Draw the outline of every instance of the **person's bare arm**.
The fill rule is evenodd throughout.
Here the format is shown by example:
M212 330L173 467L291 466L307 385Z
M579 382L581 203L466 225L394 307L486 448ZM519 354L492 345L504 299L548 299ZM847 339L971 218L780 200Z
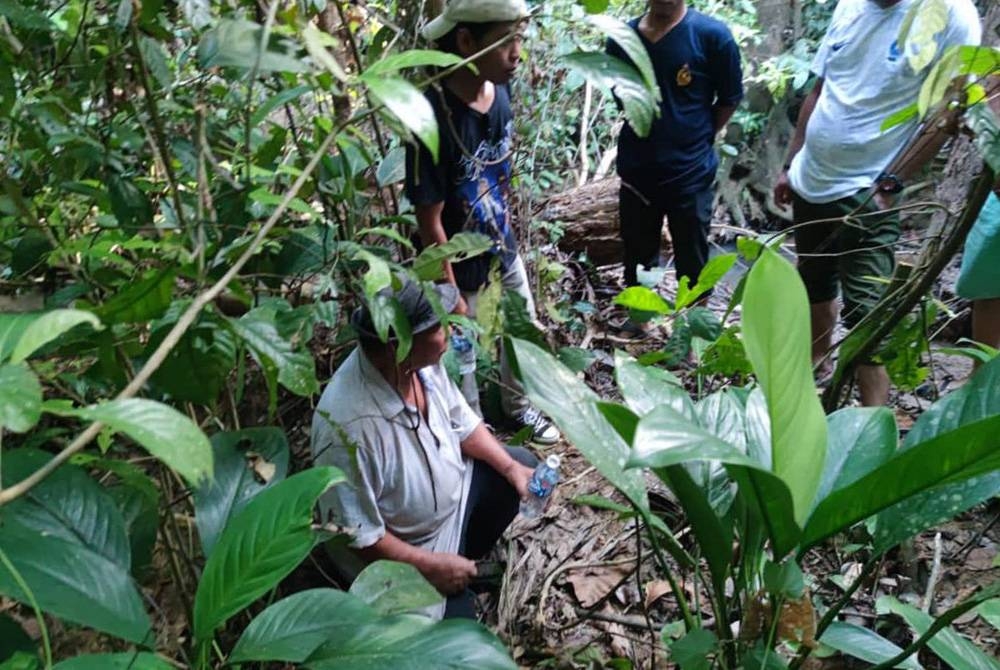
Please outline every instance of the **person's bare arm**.
M787 173L793 159L801 149L805 140L806 129L822 90L824 79L819 77L811 91L804 100L798 116L796 127L791 140L783 168L774 190L774 199L777 204L783 206L789 205L792 201L792 192Z
M527 485L533 471L512 458L508 452L490 432L483 423L479 423L472 433L461 442L461 449L464 455L485 462L504 477L514 487L522 498L527 497Z
M412 564L442 595L450 595L462 591L476 574L475 562L457 554L428 551L410 544L387 531L384 536L371 546L355 550L367 562L378 560L391 560Z
M442 215L444 207L444 201L436 203L417 205L415 211L419 234L422 242L425 247L435 244L445 244L448 240L442 221ZM443 260L442 265L445 279L451 284L456 285L454 273L450 262ZM465 314L467 310L466 303L460 294L458 304L455 310L456 314Z

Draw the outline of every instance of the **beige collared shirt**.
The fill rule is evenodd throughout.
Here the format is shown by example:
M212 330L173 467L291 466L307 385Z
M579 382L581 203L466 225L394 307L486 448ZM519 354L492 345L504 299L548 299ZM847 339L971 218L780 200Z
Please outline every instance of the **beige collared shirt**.
M473 470L470 460L462 455L460 443L481 423L440 364L419 370L428 403L427 420L414 409L405 407L401 398L357 347L339 368L322 394L312 424L312 451L317 465L334 465L344 471L349 482L333 487L321 500L322 512L332 511L337 522L355 532L351 547L362 548L375 544L388 531L408 543L435 552L458 553L461 528Z

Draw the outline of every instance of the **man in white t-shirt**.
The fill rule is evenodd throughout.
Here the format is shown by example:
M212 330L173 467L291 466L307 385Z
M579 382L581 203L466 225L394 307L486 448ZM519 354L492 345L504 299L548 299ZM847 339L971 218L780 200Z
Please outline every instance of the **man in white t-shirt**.
M892 205L893 196L902 190L904 181L935 153L943 140L936 128L925 128L917 139L918 123L916 117L883 132L882 126L888 117L916 102L925 76L950 45L980 44L981 30L978 14L971 0L949 0L947 26L934 36L937 48L933 59L915 72L907 52L920 47L911 39L902 50L897 39L903 19L916 0L840 0L811 68L819 78L803 104L784 168L773 194L778 205L792 204L799 269L810 299L814 364L819 364L821 373L829 371L828 357L837 316L836 299L839 282L843 299L843 318L848 327L856 326L878 301L895 266L893 247L899 237L899 220L893 213L880 213ZM889 380L883 367L871 363L858 368L858 385L864 405L881 405L888 401ZM825 221L817 224L797 225L812 221Z
M467 586L476 573L475 559L484 558L517 513L537 459L524 448L504 448L488 430L439 363L448 343L447 326L442 324L423 285L407 281L399 291L384 291L381 298L395 298L412 327L412 350L401 360L397 360L396 340L380 341L368 308L357 309L351 320L361 342L338 369L321 397L312 422L311 448L316 464L335 465L345 472L348 482L330 490L321 500L321 508L354 534L350 545L364 562L385 559L411 563L448 599L426 611L431 617L476 616ZM444 310L451 313L459 299L458 289L449 283L433 287ZM339 567L350 573L349 556L340 556Z

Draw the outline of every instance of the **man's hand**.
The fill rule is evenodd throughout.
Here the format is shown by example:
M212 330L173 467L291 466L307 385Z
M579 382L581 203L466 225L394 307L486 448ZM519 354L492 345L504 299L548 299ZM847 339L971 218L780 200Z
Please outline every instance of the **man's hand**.
M426 579L443 595L452 595L460 592L467 587L469 582L477 573L475 562L456 554L437 552L432 552L422 559L417 567Z
M533 474L533 469L526 466L513 459L511 463L502 474L516 491L522 499L528 498L528 484Z
M465 316L468 312L468 306L466 301L460 292L459 294L458 301L452 313L456 315L460 315Z
M782 207L786 207L792 204L793 200L793 192L789 180L787 170L783 170L780 174L777 182L773 190L773 196L776 204Z

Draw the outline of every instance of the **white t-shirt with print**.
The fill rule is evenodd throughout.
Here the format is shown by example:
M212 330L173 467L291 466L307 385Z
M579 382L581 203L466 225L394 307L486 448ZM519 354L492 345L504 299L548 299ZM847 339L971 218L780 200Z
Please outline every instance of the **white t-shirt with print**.
M791 187L807 201L819 204L833 201L871 187L878 176L907 144L918 127L916 118L882 132L881 126L889 116L916 102L925 76L948 46L980 44L981 28L977 11L971 0L948 0L949 16L946 28L934 37L939 48L932 63L918 73L913 71L905 54L898 46L897 38L904 16L916 0L902 0L889 8L882 8L872 0L840 0L812 65L812 70L823 79L823 88L807 125L804 145L794 158L789 170ZM906 49L919 48L911 40Z
M428 403L427 419L408 406L357 347L337 370L321 397L312 421L311 448L316 465L333 465L343 470L349 480L332 488L319 500L322 514L332 513L336 521L353 533L352 547L363 548L374 544L389 531L405 542L432 552L458 553L473 468L469 459L463 456L460 444L481 422L440 364L419 370ZM426 613L440 619L445 608L443 602Z

